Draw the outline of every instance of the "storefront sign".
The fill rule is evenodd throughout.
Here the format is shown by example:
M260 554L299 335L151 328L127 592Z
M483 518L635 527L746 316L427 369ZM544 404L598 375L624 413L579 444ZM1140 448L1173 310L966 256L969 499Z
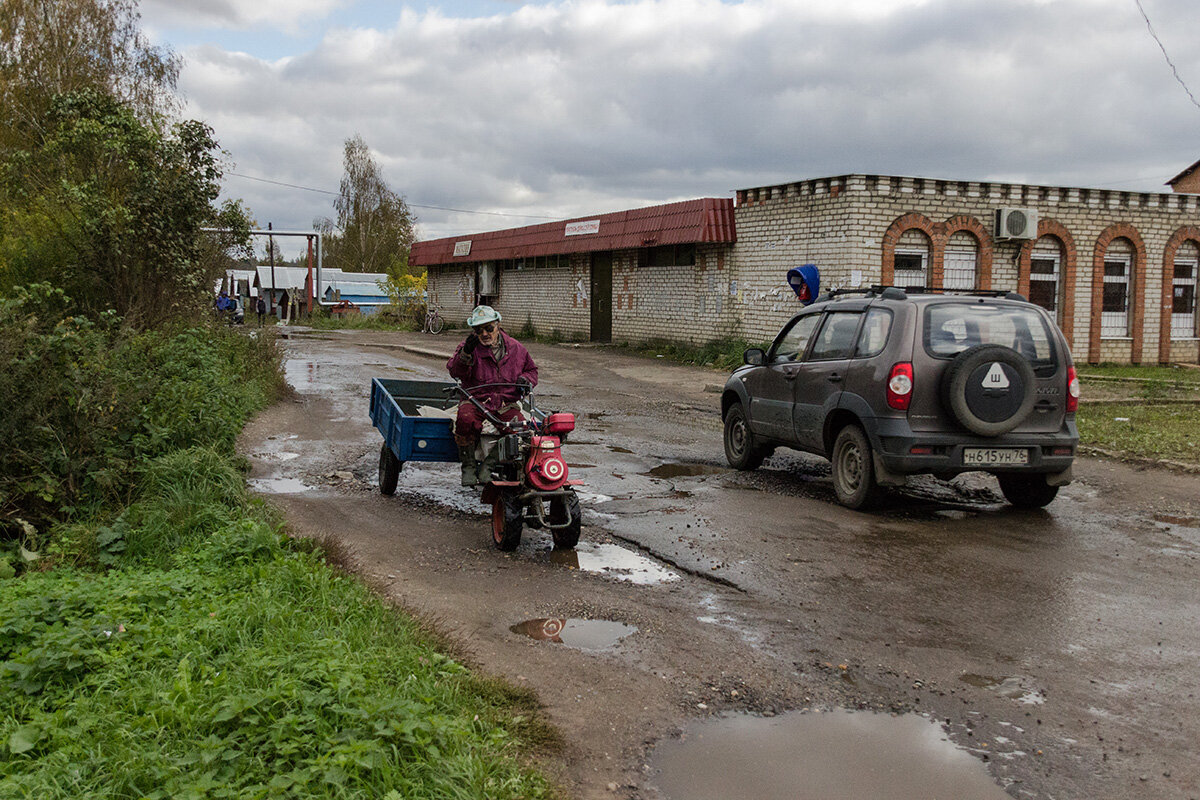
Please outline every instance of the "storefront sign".
M568 223L565 228L565 235L570 236L592 234L599 233L600 223L599 219L594 220Z
M470 240L467 240L455 242L453 255L456 257L462 256L466 256L470 254L472 241Z

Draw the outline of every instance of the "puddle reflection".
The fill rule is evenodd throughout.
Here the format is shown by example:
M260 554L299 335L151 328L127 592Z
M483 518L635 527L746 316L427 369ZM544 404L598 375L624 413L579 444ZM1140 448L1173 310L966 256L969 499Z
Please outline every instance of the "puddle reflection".
M600 574L639 585L656 585L680 580L679 574L657 563L651 558L615 545L581 542L574 550L552 551L549 556L551 561L569 568Z
M543 618L528 620L512 626L511 631L537 640L563 644L576 649L589 650L603 650L615 646L620 640L637 632L637 628L616 621L561 618Z
M658 788L671 800L702 800L747 796L763 800L823 800L834 797L864 800L922 800L945 797L960 800L1008 800L1008 795L990 779L982 762L954 745L937 724L917 715L899 716L842 710L826 713L794 713L772 718L739 715L693 723L681 739L660 743L654 754Z
M251 490L272 494L295 494L309 491L314 488L295 478L273 477L269 478L252 479L247 482Z

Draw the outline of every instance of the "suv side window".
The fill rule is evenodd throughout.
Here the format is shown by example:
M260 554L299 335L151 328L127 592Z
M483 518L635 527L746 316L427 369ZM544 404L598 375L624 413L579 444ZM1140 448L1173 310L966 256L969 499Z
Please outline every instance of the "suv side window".
M846 359L852 357L857 333L862 314L857 312L833 312L826 315L825 322L815 340L809 360Z
M773 363L796 361L803 357L816 326L821 318L821 313L816 313L801 317L788 329L783 332L773 348L769 361Z
M867 358L875 356L882 352L886 345L889 336L893 318L891 311L883 308L873 308L867 311L865 322L861 331L854 355L855 358Z

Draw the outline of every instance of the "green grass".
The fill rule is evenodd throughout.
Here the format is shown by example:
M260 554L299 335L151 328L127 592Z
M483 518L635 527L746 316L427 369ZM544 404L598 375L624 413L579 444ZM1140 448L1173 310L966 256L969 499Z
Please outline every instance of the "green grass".
M69 565L0 582L0 798L212 798L223 797L534 798L555 796L555 789L526 765L530 751L554 742L554 732L538 721L533 696L476 676L443 652L419 624L387 607L356 580L327 564L322 549L283 538L262 505L251 502L210 450L170 455L154 467L138 502L115 524L100 527L120 568L99 572Z
M1092 378L1116 378L1128 380L1155 381L1162 381L1171 383L1192 384L1200 385L1200 369L1168 366L1140 366L1103 364L1094 366L1077 365L1077 371L1081 379Z
M379 312L371 314L344 314L334 315L322 310L298 321L298 323L315 329L328 330L346 329L365 330L414 330L420 327L409 315L398 315Z
M1192 404L1158 405L1142 403L1131 403L1127 405L1103 405L1089 406L1085 401L1076 416L1082 444L1144 458L1157 458L1195 463L1200 463L1200 405Z

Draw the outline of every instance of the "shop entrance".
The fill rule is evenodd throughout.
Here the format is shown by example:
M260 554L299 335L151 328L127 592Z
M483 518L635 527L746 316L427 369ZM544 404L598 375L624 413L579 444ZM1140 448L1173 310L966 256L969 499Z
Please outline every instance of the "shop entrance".
M590 340L594 342L610 342L612 337L612 269L613 257L611 252L597 252L591 254L590 330Z

